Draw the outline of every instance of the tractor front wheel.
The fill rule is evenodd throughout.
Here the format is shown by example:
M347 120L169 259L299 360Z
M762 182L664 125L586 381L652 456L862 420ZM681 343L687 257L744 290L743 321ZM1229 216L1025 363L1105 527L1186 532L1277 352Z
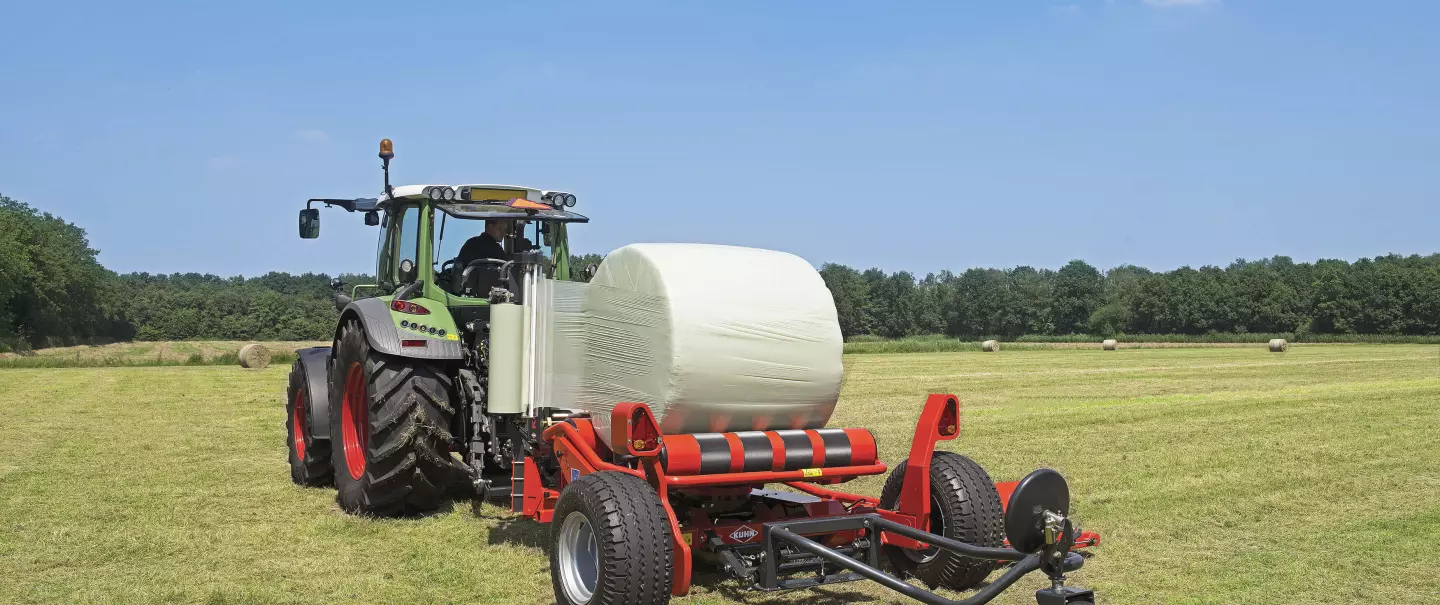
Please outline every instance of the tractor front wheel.
M989 475L981 466L965 456L949 452L934 452L930 468L930 508L929 531L959 541L982 547L1004 547L1003 510L998 493ZM920 579L932 589L942 585L953 590L968 590L978 587L996 567L997 562L969 557L932 547L924 550L905 549L893 546L884 546L887 559L896 570ZM880 503L882 508L894 510L903 487L907 461L902 461L892 472L883 488Z
M669 602L674 574L674 557L670 521L654 488L643 479L621 472L604 471L586 475L566 486L558 501L552 523L553 539L550 561L553 588L557 605L662 605Z
M439 510L446 501L446 489L456 474L463 472L461 463L449 452L451 421L454 415L453 381L440 370L420 360L395 357L372 351L359 322L348 322L339 341L331 374L331 443L337 499L342 509L350 513L385 517L421 515Z
M331 447L327 438L311 436L310 424L311 412L315 403L310 391L302 361L298 359L293 363L289 378L286 409L287 439L292 480L296 484L309 487L324 487L332 484Z

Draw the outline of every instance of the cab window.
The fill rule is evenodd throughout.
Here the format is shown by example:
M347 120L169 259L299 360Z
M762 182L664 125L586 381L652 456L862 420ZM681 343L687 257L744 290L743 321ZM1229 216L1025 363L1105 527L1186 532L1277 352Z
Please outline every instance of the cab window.
M419 238L420 214L418 206L406 206L396 218L397 223L394 225L397 241L393 263L388 269L387 274L393 283L398 284L407 283L414 280L419 258ZM408 274L403 271L404 267L410 268Z

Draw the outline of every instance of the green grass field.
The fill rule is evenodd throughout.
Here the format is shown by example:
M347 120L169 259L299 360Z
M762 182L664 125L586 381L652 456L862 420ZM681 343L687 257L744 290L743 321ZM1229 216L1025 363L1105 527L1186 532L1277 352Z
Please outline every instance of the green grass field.
M255 342L264 346L271 352L273 363L287 365L294 359L296 350L316 346L329 346L330 341L135 341L98 345L86 345L48 348L22 353L0 353L0 370L22 368L123 367L193 365L237 365L237 351L243 346Z
M975 457L998 479L1015 479L1039 464L1057 467L1070 478L1079 518L1105 540L1075 581L1100 591L1102 603L1440 603L1440 346L1298 346L1283 355L1252 348L1009 351L847 357L848 376L834 426L865 426L880 436L883 458L893 464L903 457L924 393L956 392L965 407L962 437L943 446ZM545 529L488 506L476 512L467 502L433 518L400 521L351 518L336 512L331 491L292 486L285 459L282 401L287 367L275 366L260 372L225 366L0 370L0 603L168 602L227 603L551 602ZM678 603L903 603L878 587L859 583L781 594L749 593L711 573L701 573L694 594ZM1034 576L997 603L1033 603ZM851 491L878 493L882 477L849 483Z

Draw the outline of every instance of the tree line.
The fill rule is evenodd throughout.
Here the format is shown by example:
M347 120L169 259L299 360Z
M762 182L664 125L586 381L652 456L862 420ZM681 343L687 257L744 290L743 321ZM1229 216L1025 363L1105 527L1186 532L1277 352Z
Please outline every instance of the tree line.
M117 274L101 266L81 227L9 197L0 196L0 351L111 341L211 339L240 340L299 340L328 339L338 315L330 300L329 275L272 273L253 278L192 274L156 275L145 273ZM341 276L355 283L370 283L366 276Z
M834 296L844 336L898 337L939 334L958 337L1091 334L1203 334L1221 332L1420 335L1440 335L1440 254L1296 263L1284 257L1162 272L1127 265L1103 272L1078 259L1057 270L1024 267L943 272L919 278L908 272L861 271L843 265L825 264L819 271ZM101 266L81 227L0 195L0 351L121 340L324 340L330 338L338 314L331 302L330 276L322 273L291 274L275 272L250 278L194 274L116 274ZM601 255L587 254L572 260L572 278L583 279L584 266L600 263ZM349 284L373 283L367 275L340 275Z
M82 229L48 213L42 213L19 201L0 195L0 350L56 343L72 343L121 329L116 323L116 299L112 296L113 275L96 261L97 250L91 249Z
M1353 262L1332 259L1300 264L1285 256L1253 261L1238 260L1225 267L1185 267L1160 273L1128 264L1103 272L1077 259L1056 270L1019 267L1005 270L973 268L958 274L946 271L919 278L908 272L860 271L844 265L825 264L820 272L834 296L844 336L871 335L891 338L935 334L959 337L1089 334L1093 335L1247 333L1440 335L1440 254L1366 258Z

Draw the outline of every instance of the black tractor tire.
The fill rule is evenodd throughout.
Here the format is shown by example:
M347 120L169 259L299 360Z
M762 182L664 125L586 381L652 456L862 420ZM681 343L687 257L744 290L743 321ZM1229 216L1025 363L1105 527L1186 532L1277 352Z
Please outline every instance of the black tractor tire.
M552 522L552 548L550 554L550 567L555 598L558 605L662 605L670 601L674 572L674 553L669 519L654 488L643 479L621 472L603 471L586 475L565 487L559 499Z
M309 412L315 404L310 392L302 361L298 359L293 363L290 372L286 403L286 413L287 441L292 481L298 485L309 487L325 487L333 484L333 470L331 462L331 446L328 438L316 437L309 434ZM327 400L320 405L329 405Z
M463 473L463 464L450 454L451 426L456 401L453 378L431 364L421 360L392 356L372 351L359 321L347 322L335 350L330 379L330 420L332 453L337 500L343 510L353 514L388 517L427 515L440 509L447 503L447 489L456 473Z
M984 468L967 457L950 452L934 452L930 469L931 512L929 529L946 537L977 546L1004 547L1003 511L999 496L992 480ZM897 571L918 578L933 590L939 586L959 591L977 588L998 565L995 561L967 557L941 549L918 551L887 545L884 550L888 560ZM893 510L899 500L907 464L903 460L890 474L883 489L880 502L882 508Z

